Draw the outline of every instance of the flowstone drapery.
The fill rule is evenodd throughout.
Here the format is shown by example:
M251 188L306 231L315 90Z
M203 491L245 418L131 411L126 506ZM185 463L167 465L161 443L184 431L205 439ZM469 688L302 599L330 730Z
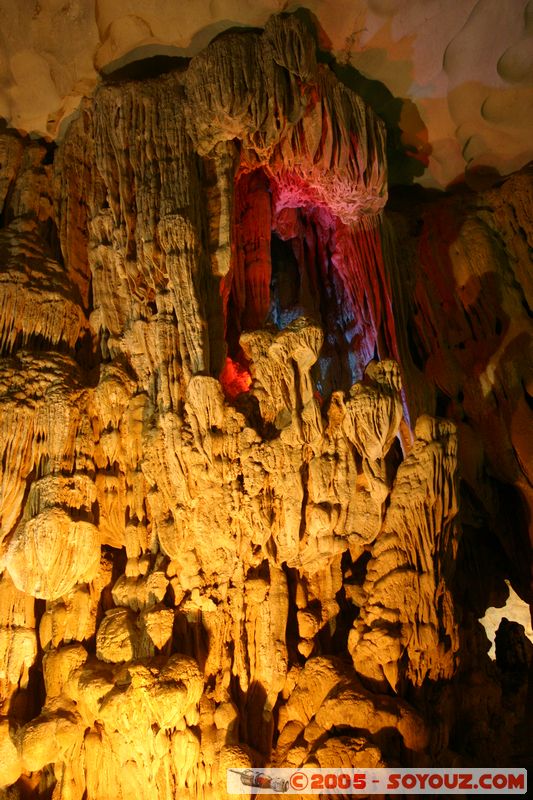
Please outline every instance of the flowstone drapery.
M509 761L514 750L495 740L503 727L510 743L524 691L514 687L498 727L491 721L504 691L475 618L476 602L463 591L457 424L468 422L435 407L435 386L447 393L446 331L435 322L456 271L440 275L440 285L425 281L435 262L419 256L403 225L382 219L387 198L383 124L315 55L314 41L295 17L273 17L263 32L226 33L189 62L144 82L112 77L85 103L56 150L8 133L1 136L0 329L1 550L0 566L0 786L16 785L6 797L102 798L218 798L224 795L227 766L454 764L491 755ZM516 433L511 414L500 432L520 444L499 477L528 496L526 438ZM487 514L498 495L481 476L485 454L469 448L466 479ZM416 315L418 350L406 338L405 318ZM486 695L481 715L468 686L477 679ZM456 735L466 719L475 733L470 749ZM473 412L471 430L483 440L483 411ZM414 312L401 278L418 284ZM532 340L525 310L515 333ZM469 364L459 363L453 376L456 393ZM463 393L465 408L477 389L474 382ZM404 242L404 263L390 248ZM510 555L521 545L506 541Z

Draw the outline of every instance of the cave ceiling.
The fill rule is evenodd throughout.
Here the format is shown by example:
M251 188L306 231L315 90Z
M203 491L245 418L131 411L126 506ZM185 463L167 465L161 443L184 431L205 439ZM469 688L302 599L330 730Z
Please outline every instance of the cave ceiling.
M4 125L0 130L0 800L214 800L226 796L227 767L530 767L533 657L531 634L533 511L533 169L529 164L531 11L526 3L318 3L291 13L289 3L43 2L5 6L1 35Z
M271 13L293 11L303 5L318 25L321 48L328 58L334 57L342 76L385 120L411 161L391 176L398 182L414 180L440 189L466 177L473 186L519 169L532 158L533 4L524 0L503 3L499 0L309 0L305 3L282 0L197 0L181 3L165 0L2 0L0 43L0 117L19 130L56 139L65 131L64 121L78 108L81 97L91 93L100 75L133 61L154 56L192 57L215 36L227 28L263 26Z

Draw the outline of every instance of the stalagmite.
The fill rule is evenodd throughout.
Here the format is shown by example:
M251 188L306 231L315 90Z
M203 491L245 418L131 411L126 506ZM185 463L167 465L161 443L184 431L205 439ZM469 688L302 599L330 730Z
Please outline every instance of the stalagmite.
M388 211L384 123L317 55L314 39L298 14L273 16L263 30L228 31L192 57L141 81L110 74L83 103L54 153L43 144L5 131L0 141L0 797L106 800L226 797L226 768L482 764L487 746L495 759L513 764L513 744L497 746L496 709L509 742L521 723L526 687L500 676L518 659L524 676L531 655L514 628L501 630L499 668L491 664L479 619L508 574L524 597L530 597L525 524L504 521L515 498L532 510L529 272L531 177L527 172L468 202L460 197L438 199L425 211L420 234L410 216L419 210ZM468 560L478 546L489 564L506 554L485 585ZM482 713L471 697L472 684L488 695ZM459 733L468 723L476 738L467 747Z

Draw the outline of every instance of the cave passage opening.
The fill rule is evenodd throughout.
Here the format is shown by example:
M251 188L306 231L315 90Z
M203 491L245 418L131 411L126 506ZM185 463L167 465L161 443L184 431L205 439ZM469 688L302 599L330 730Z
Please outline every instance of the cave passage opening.
M312 201L312 192L303 183L285 172L280 175L267 168L260 167L251 171L242 171L236 178L233 222L232 267L222 289L228 358L220 379L227 394L232 398L251 387L249 364L238 341L242 332L266 328L280 332L297 319L304 317L320 326L325 336L320 355L312 370L318 393L325 399L338 389L346 391L362 377L365 366L373 358L381 356L379 341L382 287L379 282L383 274L381 245L377 219L363 220L358 224L343 222L330 208Z

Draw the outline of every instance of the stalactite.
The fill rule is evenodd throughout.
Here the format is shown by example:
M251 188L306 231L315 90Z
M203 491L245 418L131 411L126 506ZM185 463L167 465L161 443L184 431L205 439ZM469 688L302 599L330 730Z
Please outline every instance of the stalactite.
M227 32L186 64L144 81L105 79L73 120L50 165L43 145L2 134L1 200L0 423L0 788L14 784L15 796L66 798L217 798L225 796L226 768L244 766L371 766L482 763L488 745L495 758L512 761L512 747L498 749L493 720L504 686L492 667L474 608L485 608L489 592L472 579L472 601L464 587L468 548L480 513L505 515L494 487L513 486L529 503L530 485L527 269L528 176L517 177L466 208L454 197L425 211L421 234L410 237L407 211L399 222L387 213L384 123L315 56L314 42L297 15L270 19L264 31ZM519 721L526 689L523 681L507 692L502 724L509 733ZM506 526L498 532L510 563L526 551ZM469 750L454 734L464 720L478 728ZM488 692L482 714L470 688L477 683ZM519 564L511 577L525 596L525 567Z

